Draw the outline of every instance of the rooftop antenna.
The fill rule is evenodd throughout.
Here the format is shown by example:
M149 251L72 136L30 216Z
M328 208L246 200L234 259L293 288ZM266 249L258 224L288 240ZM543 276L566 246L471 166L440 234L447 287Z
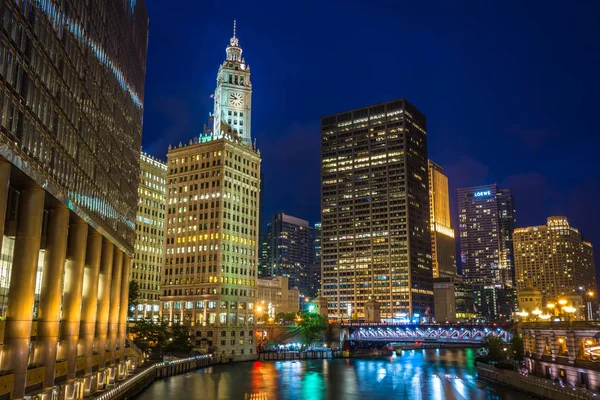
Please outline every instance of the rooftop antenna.
M236 21L234 18L233 32L233 36L235 39L236 35Z

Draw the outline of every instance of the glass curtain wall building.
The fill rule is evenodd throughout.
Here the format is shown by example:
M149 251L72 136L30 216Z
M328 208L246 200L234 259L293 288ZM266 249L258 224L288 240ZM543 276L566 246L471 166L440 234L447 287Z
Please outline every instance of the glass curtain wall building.
M0 388L0 396L24 397L32 393L53 395L59 398L82 398L125 376L130 364L125 350L129 273L134 244L148 26L148 18L144 2L105 1L70 2L47 0L0 1L0 224L3 228L0 284L2 324L0 370L11 371L11 385Z
M515 224L515 212L511 192L505 189L499 189L496 184L483 186L458 189L459 222L462 271L465 283L473 285L475 308L479 314L488 319L506 319L515 309L513 241L512 236Z
M272 218L267 231L267 248L270 253L267 259L270 267L269 276L289 276L289 289L297 287L302 297L312 297L310 270L313 262L314 250L313 228L309 226L308 221L282 213L277 213Z
M433 296L426 123L425 116L407 101L401 99L324 117L321 121L322 161L322 294L328 301L329 315L331 319L365 319L364 306L371 298L381 304L381 319L392 321L423 320L433 313Z

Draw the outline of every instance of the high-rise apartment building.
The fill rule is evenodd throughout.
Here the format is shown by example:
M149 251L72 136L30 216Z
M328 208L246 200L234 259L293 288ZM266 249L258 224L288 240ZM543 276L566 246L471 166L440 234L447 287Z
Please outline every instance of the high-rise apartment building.
M499 189L496 184L477 187L458 189L458 198L460 241L462 270L465 283L473 285L475 300L475 307L482 316L491 319L500 319L508 317L515 309L514 284L514 264L512 234L515 223L515 214L512 196L509 190Z
M330 317L340 319L356 318L364 319L364 304L372 299L380 303L382 320L418 320L430 314L433 308L433 284L432 280L426 123L425 116L404 99L400 99L321 118L322 157L322 295L327 299Z
M321 290L321 222L317 222L314 226L313 256L312 266L309 273L310 283L310 290L309 297L313 298L318 296Z
M433 161L429 160L428 178L429 180L429 194L432 252L432 269L434 278L445 277L452 278L457 275L456 260L455 235L454 231L451 227L449 193L448 186L448 178L444 173L443 169Z
M52 1L0 2L3 28L0 32L0 219L2 250L0 261L0 313L2 317L0 370L10 372L0 390L0 397L22 399L33 395L46 398L81 398L124 376L129 365L125 352L129 274L133 254L142 123L148 19L143 0L132 3L111 1L95 2L93 7L76 7L72 4Z
M251 359L256 357L256 345L254 341L259 219L260 154L241 133L250 127L240 121L249 121L250 83L249 68L241 57L242 50L234 33L226 52L227 56L218 73L215 103L220 99L227 103L227 107L215 104L215 109L220 111L220 123L216 118L212 133L191 140L189 145L168 148L167 211L165 229L165 249L163 259L161 297L163 319L175 323L184 322L190 324L198 351L214 350L220 357L235 359ZM241 98L229 96L233 92L242 94ZM225 122L231 112L232 123ZM243 113L243 119L235 120Z
M592 243L585 241L579 231L570 225L566 217L554 216L548 218L546 225L528 227L515 229L513 238L514 242L516 281L517 290L521 291L529 287L542 291L542 304L558 300L561 296L584 295L589 291L596 292L596 276Z
M267 264L269 271L268 276L281 276L288 277L290 288L297 287L302 297L311 297L310 269L313 261L313 228L309 226L308 221L282 213L278 213L273 216L266 232L267 238Z
M130 279L138 283L139 291L138 307L132 312L134 319L147 319L158 320L160 316L160 309L159 292L163 252L167 165L160 161L142 152L140 160L140 180L138 188L138 202L136 222L136 235L135 250Z

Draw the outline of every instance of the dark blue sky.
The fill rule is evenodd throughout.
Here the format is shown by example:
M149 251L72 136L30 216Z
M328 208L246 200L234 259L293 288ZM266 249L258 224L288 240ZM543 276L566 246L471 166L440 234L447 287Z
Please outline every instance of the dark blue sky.
M238 20L238 36L252 74L253 92L252 130L262 154L266 191L266 216L280 211L316 222L320 217L320 118L326 115L404 96L427 116L429 157L447 170L453 199L452 211L456 219L455 188L494 183L514 191L518 226L544 224L548 215L565 215L596 247L596 265L600 264L600 169L597 158L600 141L600 23L600 1L532 1L410 2L400 1L311 1L293 2L271 1L180 1L146 0L150 19L143 142L145 151L165 160L168 145L186 141L199 134L213 105L209 95L214 91L217 70L224 57L234 18Z

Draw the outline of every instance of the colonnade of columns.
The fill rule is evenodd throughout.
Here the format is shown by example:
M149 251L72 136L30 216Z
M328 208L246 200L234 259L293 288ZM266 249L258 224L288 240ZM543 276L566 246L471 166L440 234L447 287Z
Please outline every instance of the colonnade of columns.
M46 367L42 388L50 394L55 384L57 360L67 362L66 385L63 391L66 398L78 398L82 395L87 395L126 374L125 352L129 275L131 258L97 231L34 183L30 183L19 189L19 198L17 224L6 312L5 331L0 369L14 373L13 399L22 399L26 393L27 371L32 364ZM42 275L37 320L37 333L32 337L36 282L45 209L48 213ZM0 159L0 228L4 228L12 165ZM0 229L0 242L4 229ZM84 358L84 368L80 367Z

